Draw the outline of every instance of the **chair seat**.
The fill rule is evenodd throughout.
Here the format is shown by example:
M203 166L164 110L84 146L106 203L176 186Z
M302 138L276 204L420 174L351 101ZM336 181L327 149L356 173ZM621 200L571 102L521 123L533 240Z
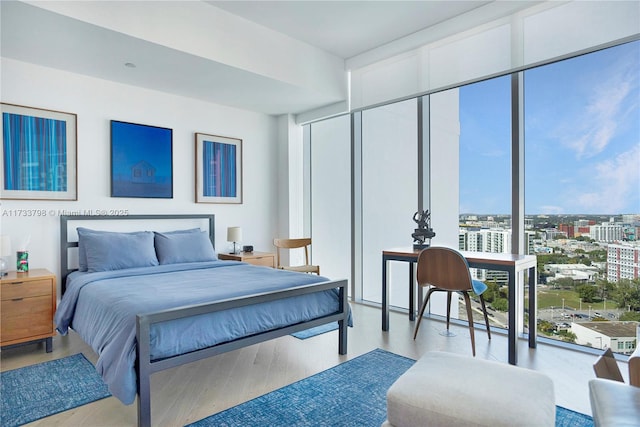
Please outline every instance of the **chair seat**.
M473 290L476 295L480 295L486 291L488 287L486 284L478 280L473 279L472 282L472 286Z

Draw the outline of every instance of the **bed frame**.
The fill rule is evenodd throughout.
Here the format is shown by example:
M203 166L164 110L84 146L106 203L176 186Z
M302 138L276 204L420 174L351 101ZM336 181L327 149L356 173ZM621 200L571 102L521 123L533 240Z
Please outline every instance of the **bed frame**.
M285 290L258 294L224 300L213 303L185 306L153 313L141 313L136 316L137 359L136 370L138 393L138 427L151 427L151 401L150 376L154 373L262 342L324 324L338 321L338 353L344 355L347 351L347 335L348 305L347 280L336 280L295 287ZM152 325L160 322L268 302L291 297L325 291L330 289L338 289L340 302L338 311L332 314L300 323L248 336L188 353L154 361L150 357L150 329ZM69 241L68 230L68 222L75 222L105 220L113 221L124 220L172 220L203 219L208 220L210 238L215 248L214 233L214 215L182 214L170 214L168 215L139 215L117 216L69 215L60 217L61 288L63 293L66 289L66 276L75 269L69 268L69 250L78 246L77 241ZM146 225L145 229L152 228Z

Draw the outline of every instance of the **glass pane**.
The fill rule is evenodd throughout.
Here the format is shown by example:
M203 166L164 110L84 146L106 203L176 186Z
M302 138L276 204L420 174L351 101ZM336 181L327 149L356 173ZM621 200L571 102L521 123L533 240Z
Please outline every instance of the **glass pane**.
M510 76L503 76L459 88L460 98L460 219L459 249L469 251L497 253L511 253L511 107ZM472 278L482 281L489 287L482 295L487 304L490 323L492 327L507 328L508 318L508 278L506 272L482 270L471 268ZM484 323L481 306L477 296L473 296L474 319L480 323ZM466 320L465 305L461 302L459 309L459 317Z
M411 237L415 224L412 218L417 209L418 180L417 153L417 99L406 101L364 111L362 117L362 193L363 299L381 303L382 264L382 250L398 247L411 247L413 241ZM389 282L400 285L390 286L390 304L399 307L408 308L409 289L408 284L409 272L407 263L392 263L390 265Z
M313 263L319 265L321 274L332 279L351 279L351 165L350 116L346 115L311 124L311 226Z
M630 354L637 344L637 323L640 319L640 283L638 277L638 260L637 231L640 224L640 78L640 42L637 41L530 70L525 73L526 211L539 271L538 302L539 335L601 349L610 348L615 352Z

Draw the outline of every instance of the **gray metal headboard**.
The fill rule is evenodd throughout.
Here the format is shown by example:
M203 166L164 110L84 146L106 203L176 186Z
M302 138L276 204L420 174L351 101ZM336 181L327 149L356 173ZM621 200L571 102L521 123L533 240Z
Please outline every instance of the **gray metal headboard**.
M215 215L211 214L163 214L156 215L150 214L148 215L128 215L124 216L116 215L64 215L60 217L60 257L61 267L60 271L61 277L61 288L63 295L66 289L66 279L68 274L76 270L69 268L68 264L69 260L69 249L78 247L78 241L68 241L68 222L90 221L103 220L115 221L120 220L162 220L203 219L208 220L208 231L210 239L215 249Z

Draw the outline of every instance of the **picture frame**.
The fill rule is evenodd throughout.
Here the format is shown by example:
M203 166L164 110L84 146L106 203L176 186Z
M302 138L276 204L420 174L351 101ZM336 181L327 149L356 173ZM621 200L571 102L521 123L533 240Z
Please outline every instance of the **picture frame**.
M242 139L199 133L195 133L196 150L196 203L215 203L242 204L242 196L243 192L242 183Z
M173 155L172 151L173 139L173 130L169 128L111 120L110 124L111 138L111 197L150 198L173 198Z
M77 187L77 114L5 103L0 103L2 118L0 125L0 135L2 135L2 158L0 164L0 199L41 200L59 200L76 201L78 196Z

